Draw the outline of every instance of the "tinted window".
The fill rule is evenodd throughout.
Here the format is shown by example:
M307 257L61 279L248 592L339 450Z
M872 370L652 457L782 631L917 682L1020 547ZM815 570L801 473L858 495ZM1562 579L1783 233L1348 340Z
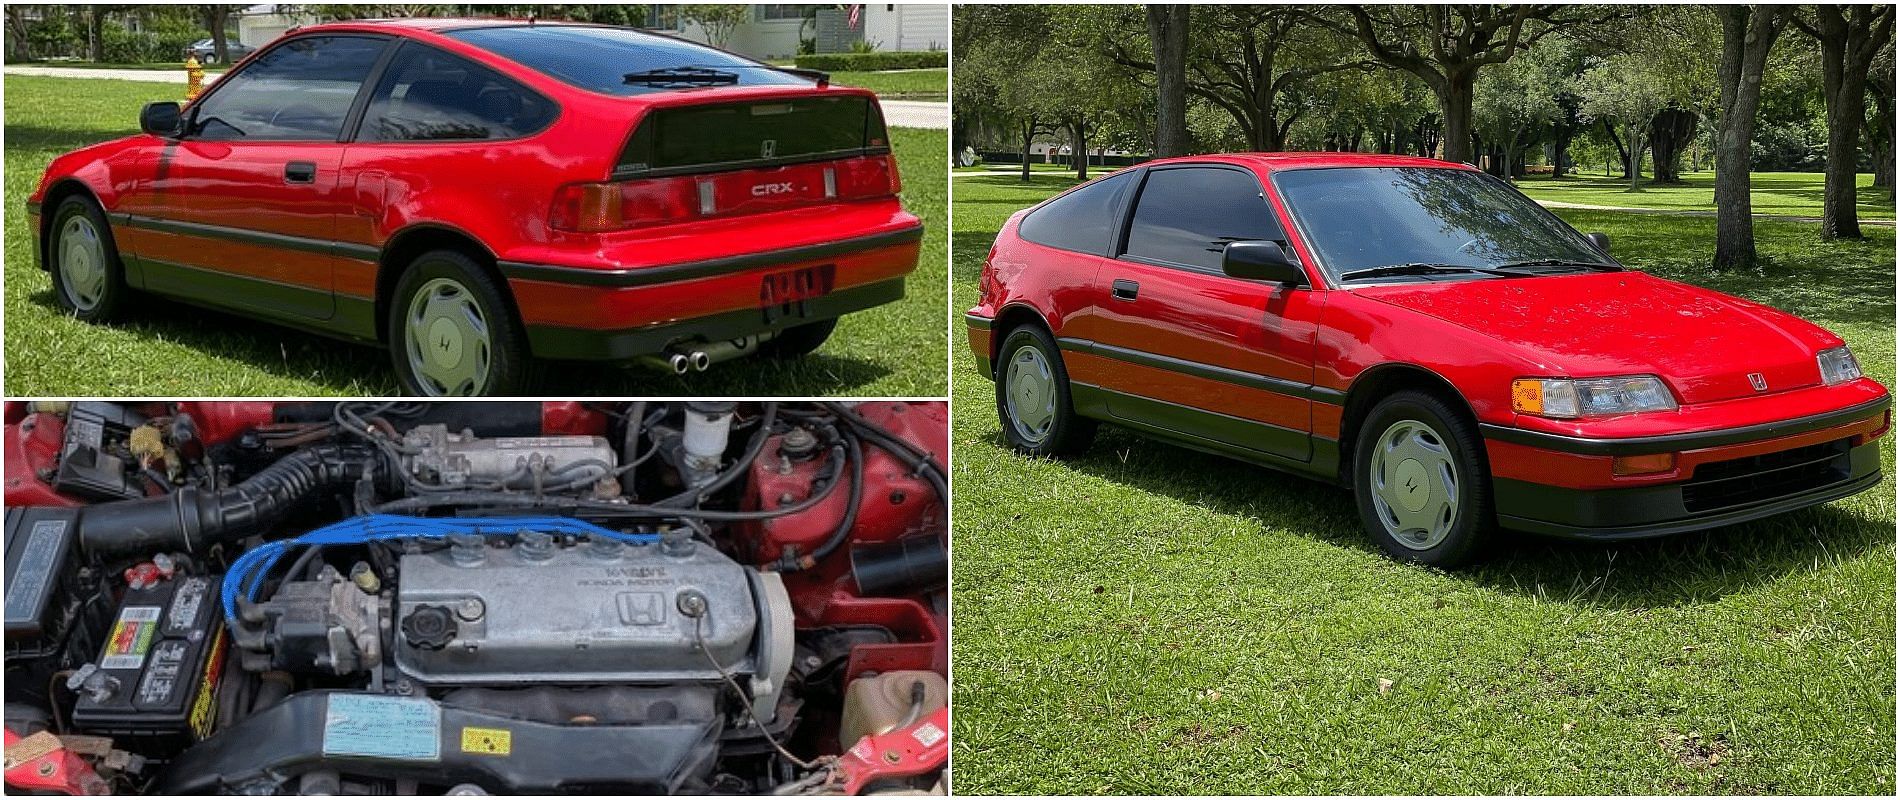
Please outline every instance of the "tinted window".
M700 67L730 72L738 85L773 84L808 85L812 82L770 68L753 61L703 45L622 28L571 26L497 26L445 31L446 35L482 48L576 86L600 93L630 95L685 88L702 84L628 84L626 74L684 67Z
M1026 240L1051 247L1106 256L1111 247L1116 219L1124 194L1133 183L1134 171L1123 171L1099 179L1060 196L1027 216L1019 226L1019 233Z
M1353 270L1416 263L1496 268L1517 261L1551 259L1610 265L1610 261L1568 226L1495 178L1476 171L1440 168L1338 168L1277 172L1274 183L1307 242L1327 270L1335 275Z
M370 103L359 139L370 141L479 140L516 138L544 129L557 116L553 103L486 67L425 45L404 44L388 67Z
M351 36L313 36L293 39L268 50L236 73L220 80L194 111L195 137L212 140L336 140L363 81L388 42L387 38Z
M664 109L648 114L623 149L619 165L627 175L648 170L702 167L740 168L750 163L813 160L884 151L888 148L883 120L875 105L859 96L801 98L757 103L732 103Z
M1243 171L1217 168L1172 168L1152 170L1141 190L1131 224L1126 255L1211 270L1220 270L1223 250L1228 241L1279 240L1284 238L1254 175Z

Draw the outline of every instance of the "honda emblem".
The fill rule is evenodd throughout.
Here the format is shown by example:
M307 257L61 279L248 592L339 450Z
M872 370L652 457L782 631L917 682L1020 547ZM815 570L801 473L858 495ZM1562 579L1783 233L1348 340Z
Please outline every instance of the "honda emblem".
M777 140L769 139L761 141L760 157L768 159L773 158L776 153Z
M1764 391L1768 388L1765 376L1761 373L1749 373L1747 377L1752 387L1757 391Z

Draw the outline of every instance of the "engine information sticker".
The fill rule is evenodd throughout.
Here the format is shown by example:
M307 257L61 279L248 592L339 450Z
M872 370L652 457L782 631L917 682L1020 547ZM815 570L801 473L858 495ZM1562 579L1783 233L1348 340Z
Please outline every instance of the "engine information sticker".
M362 694L334 693L329 695L324 725L323 755L357 756L417 761L437 761L440 757L441 720L440 708L433 702L425 699Z
M463 727L461 737L461 749L463 753L507 756L511 754L512 746L511 730L506 729L471 727Z
M126 606L121 610L99 664L100 668L109 670L138 669L143 665L145 656L152 644L161 610L159 606Z
M40 610L36 605L55 569L54 564L68 524L66 520L42 520L33 525L15 572L5 595L5 619L10 624L19 621L34 620Z

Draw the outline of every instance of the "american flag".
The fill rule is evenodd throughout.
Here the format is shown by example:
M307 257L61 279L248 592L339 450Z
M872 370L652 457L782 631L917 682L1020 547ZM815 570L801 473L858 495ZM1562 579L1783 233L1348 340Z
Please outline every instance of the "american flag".
M863 8L862 4L853 4L848 7L847 27L851 29L856 29L859 24L861 13Z

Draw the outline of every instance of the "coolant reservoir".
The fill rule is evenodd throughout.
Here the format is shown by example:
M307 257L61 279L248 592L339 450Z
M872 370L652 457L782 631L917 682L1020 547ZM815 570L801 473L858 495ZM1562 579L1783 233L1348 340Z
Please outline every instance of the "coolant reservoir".
M931 671L911 670L884 673L851 682L846 690L839 742L848 748L867 735L880 734L913 722L947 705L947 684L943 676Z

